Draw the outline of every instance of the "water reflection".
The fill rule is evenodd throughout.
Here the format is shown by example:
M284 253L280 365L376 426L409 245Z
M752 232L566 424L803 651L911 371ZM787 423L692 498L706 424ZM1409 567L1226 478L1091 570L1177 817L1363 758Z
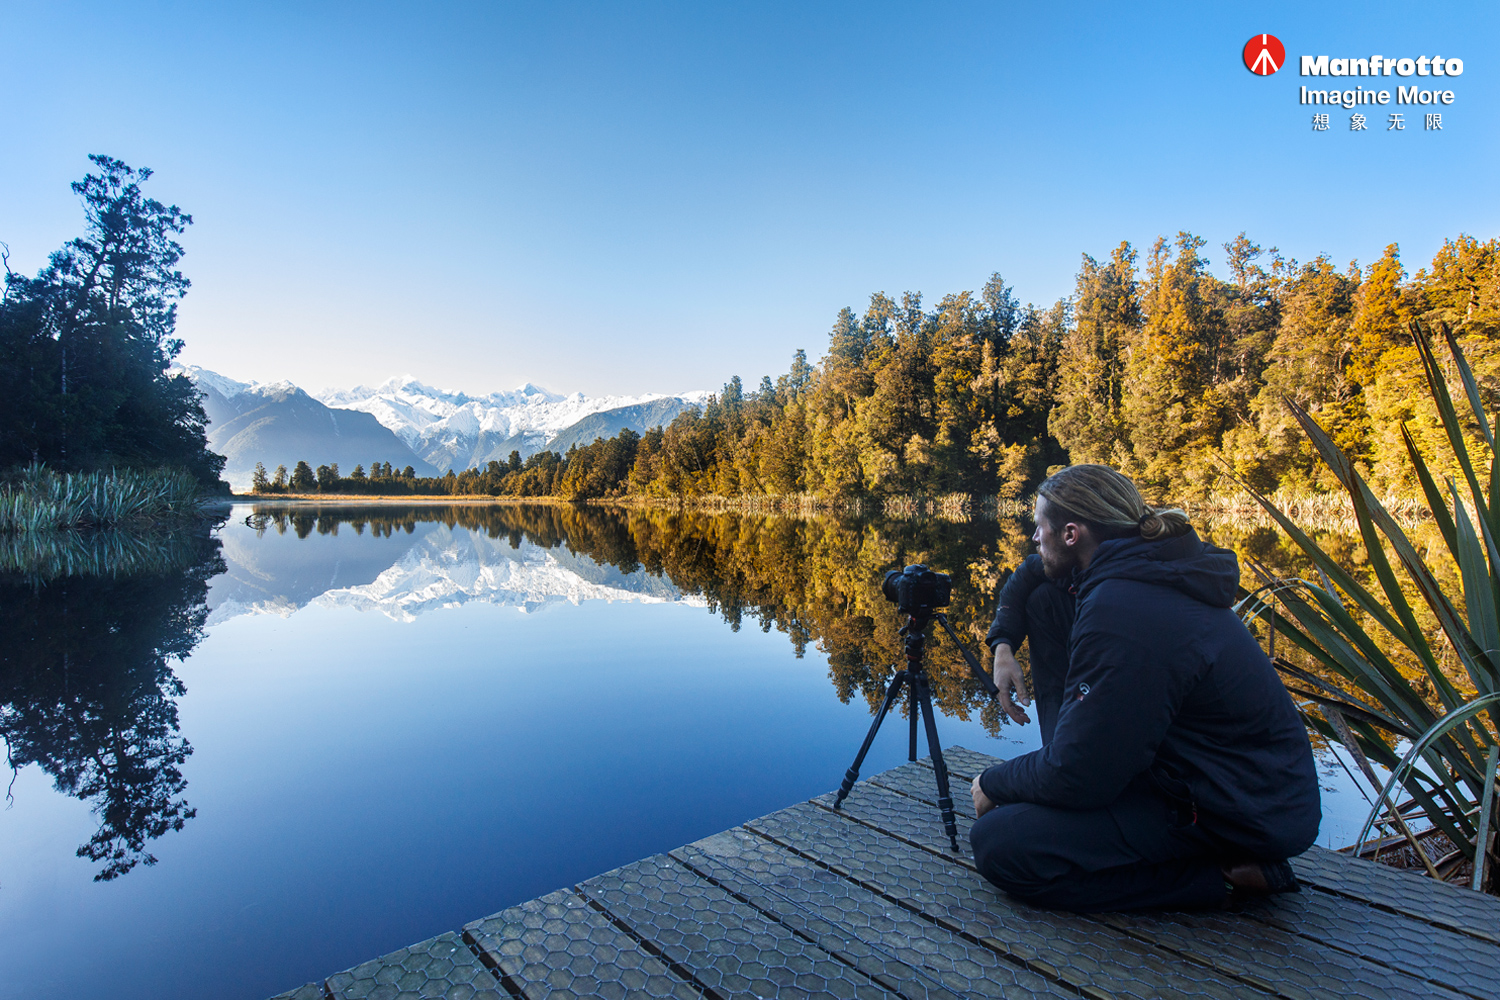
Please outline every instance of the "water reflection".
M736 631L747 625L784 634L798 658L811 647L827 659L829 679L839 700L878 705L900 654L897 615L879 591L883 571L919 561L953 575L952 621L978 647L1003 573L1027 554L1031 525L1015 522L761 516L676 510L530 505L371 507L256 506L213 539L206 531L155 538L120 534L31 542L0 538L0 619L7 642L0 651L0 728L13 770L35 761L64 793L91 803L100 828L77 852L100 865L96 878L107 881L154 860L148 844L194 817L181 768L193 749L178 731L177 701L185 692L171 665L191 654L208 625L248 615L289 615L310 604L369 611L407 623L435 609L485 602L534 611L553 603L595 600L690 604L705 607ZM977 721L993 736L1005 722L948 642L934 644L929 658L934 700L945 716ZM1222 525L1207 533L1285 576L1308 571L1284 541L1263 525ZM1363 554L1352 547L1342 554L1358 569Z
M193 749L179 733L177 701L186 691L171 665L187 657L201 640L207 615L208 579L224 570L218 542L205 531L158 540L138 536L55 541L0 573L0 729L13 773L36 762L61 792L89 803L99 822L98 831L76 853L100 865L95 881L113 880L141 864L155 864L149 842L182 827L195 813L184 797L186 785L181 768Z
M436 608L480 600L530 610L558 600L678 601L703 604L736 631L747 624L784 633L800 658L811 645L828 658L831 681L842 702L860 696L877 706L901 652L896 611L881 595L879 584L885 569L921 561L954 576L952 619L976 646L985 632L1002 573L1029 550L1030 525L1019 522L911 520L746 515L677 510L525 505L471 506L258 508L243 521L256 532L225 535L230 571L213 586L213 622L248 613L288 614L309 603L353 607L407 620ZM971 677L956 650L944 641L930 655L934 699L944 713L964 719L975 713L993 734L1004 718Z

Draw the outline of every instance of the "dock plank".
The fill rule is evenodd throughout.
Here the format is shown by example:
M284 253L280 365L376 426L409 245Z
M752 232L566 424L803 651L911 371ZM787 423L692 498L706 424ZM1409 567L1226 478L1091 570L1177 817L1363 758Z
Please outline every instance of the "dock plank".
M1500 944L1500 899L1399 869L1315 847L1291 861L1299 879L1332 892L1384 908L1469 936Z
M1480 1000L1500 1000L1500 946L1401 914L1378 910L1365 903L1318 890L1278 896L1246 911L1244 915L1286 931L1403 971Z
M1300 880L1311 886L1488 943L1500 944L1500 899L1416 874L1314 846L1291 862ZM901 792L936 807L936 781L912 770L918 765L931 774L931 758L922 758L914 765L910 763L871 777L870 782ZM973 776L1001 759L960 747L943 751L951 770L960 769L971 781Z
M506 996L493 973L473 954L457 932L449 932L359 965L328 978L324 988L334 1000L447 1000L502 1000Z
M700 1000L702 993L677 976L576 892L561 890L465 925L464 936L486 960L502 971L529 1000L564 1000L599 996L609 1000L658 1000Z
M955 775L966 783L972 781L973 777L989 767L1001 762L1002 758L958 746L943 748L944 761L951 775ZM916 763L930 769L932 765L931 758L927 756L919 759Z
M920 763L907 763L896 768L871 776L868 780L870 784L889 789L936 805L938 792L935 773L933 769ZM956 776L950 772L950 792L953 798L956 814L971 813L973 808L970 790L970 779Z
M1338 949L1326 940L1292 934L1267 923L1228 917L1213 925L1206 916L1192 934L1182 934L1167 926L1157 927L1146 919L1120 918L1109 923L1148 942L1181 955L1185 960L1205 964L1237 979L1298 1000L1327 994L1334 972L1355 996L1456 996L1446 988L1425 982L1433 969L1408 962L1397 965L1394 974L1380 968L1389 956L1376 957L1379 936L1389 931L1382 921L1365 924L1380 931L1360 949ZM946 857L954 857L946 845L936 818L936 790L931 771L909 763L858 784L844 805L853 818ZM972 869L972 860L964 856L952 860ZM968 822L960 821L960 832L967 832ZM903 806L900 799L907 798L915 806ZM814 802L832 802L826 796Z
M322 983L308 983L301 987L277 995L269 1000L326 1000L324 989Z
M750 996L791 1000L824 996L850 1000L876 1000L894 995L869 977L666 856L658 855L583 882L579 887L677 967L689 970L698 985L718 996Z
M910 998L1013 997L1074 997L1074 991L1059 988L1042 976L1007 962L998 952L972 941L770 841L741 830L718 834L671 853L688 864L871 976Z
M1290 1000L1319 1000L1331 996L1353 996L1383 1000L1424 997L1436 1000L1460 1000L1455 992L1410 974L1234 914L1222 913L1166 914L1104 914L1098 919L1162 948L1248 982L1253 982Z
M955 816L958 836L958 850L954 852L943 830L941 816L934 800L923 800L897 792L873 782L861 781L855 785L838 811L846 817L940 854L972 869L974 863L969 853L968 832L974 820L960 812ZM835 798L832 792L811 800L815 804L832 810Z
M1222 983L1222 977L1172 959L1152 947L1088 919L1071 914L1036 909L1009 899L968 869L930 851L893 839L870 827L850 821L817 806L805 803L750 821L746 827L809 857L863 886L1024 964L1028 969L1096 997L1186 998L1244 995L1246 983Z
M960 847L955 852L942 829L932 762L925 758L860 780L838 812L831 793L469 923L464 927L280 995L272 1000L496 1000L502 997L555 1000L597 996L612 1000L688 1000L739 997L952 1000L962 997L1223 1000L1232 997L1500 1000L1500 900L1316 847L1293 861L1306 891L1261 902L1240 913L1122 914L1081 915L1034 909L994 889L976 873L968 848L968 782L999 758L956 746L947 750Z

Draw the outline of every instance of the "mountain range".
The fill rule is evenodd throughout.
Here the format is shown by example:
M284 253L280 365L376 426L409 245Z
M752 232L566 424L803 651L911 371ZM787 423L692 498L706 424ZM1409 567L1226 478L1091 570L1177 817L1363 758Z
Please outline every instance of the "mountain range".
M513 450L525 457L543 450L565 451L573 444L588 444L598 437L611 437L628 428L639 433L671 422L686 406L703 404L709 393L586 396L581 393L563 395L526 383L516 389L475 396L433 388L409 376L393 378L378 386L308 393L287 381L268 384L241 382L193 365L181 369L203 390L210 448L227 457L224 476L238 492L247 490L257 461L270 469L304 460L315 466L336 461L346 473L356 465L388 461L398 469L410 465L418 475L434 475L505 460Z
M426 460L439 467L459 469L481 466L491 460L505 461L513 449L524 457L542 450L564 451L572 443L588 444L596 437L611 437L627 427L642 434L647 428L668 423L686 406L705 402L707 393L586 396L580 392L564 396L526 383L514 390L475 396L433 388L405 375L377 386L319 392L316 397L330 407L369 413ZM587 428L568 434L588 420Z

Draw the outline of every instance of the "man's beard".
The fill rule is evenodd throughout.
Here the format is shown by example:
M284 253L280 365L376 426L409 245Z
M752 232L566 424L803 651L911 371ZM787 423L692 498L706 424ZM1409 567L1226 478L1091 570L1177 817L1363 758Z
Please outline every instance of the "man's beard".
M1077 559L1075 554L1067 549L1059 553L1045 552L1040 553L1042 557L1044 573L1048 579L1058 581L1067 579L1073 572L1077 564Z

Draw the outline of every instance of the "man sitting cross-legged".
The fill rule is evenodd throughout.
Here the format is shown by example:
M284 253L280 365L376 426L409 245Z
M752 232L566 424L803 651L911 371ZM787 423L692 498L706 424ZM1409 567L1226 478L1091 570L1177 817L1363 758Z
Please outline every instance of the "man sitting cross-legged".
M1231 609L1239 577L1234 553L1201 542L1181 510L1149 508L1128 478L1102 465L1079 465L1060 470L1040 485L1036 506L1036 549L1004 588L990 636L1002 706L1016 722L1028 723L1026 682L1011 652L1027 640L1043 747L989 768L972 783L977 817L970 838L979 871L996 886L1035 905L1083 911L1220 906L1239 896L1296 890L1288 859L1314 843L1320 820L1319 787L1306 729L1264 652Z

